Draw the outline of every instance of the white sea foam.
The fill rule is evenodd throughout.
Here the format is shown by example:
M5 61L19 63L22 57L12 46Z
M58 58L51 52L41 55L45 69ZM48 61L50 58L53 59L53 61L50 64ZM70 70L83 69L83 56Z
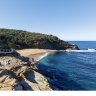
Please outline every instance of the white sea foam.
M96 50L65 50L65 52L96 52Z
M62 50L64 51L59 51L62 52L96 52L96 50ZM48 55L50 53L46 53L40 57L36 60L38 62L39 61Z
M39 61L48 55L50 53L45 53L45 54L38 58L36 61Z

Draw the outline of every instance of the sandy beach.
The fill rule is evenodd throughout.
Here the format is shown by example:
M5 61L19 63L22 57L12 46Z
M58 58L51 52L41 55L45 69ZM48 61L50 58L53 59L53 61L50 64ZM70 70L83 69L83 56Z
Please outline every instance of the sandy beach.
M25 49L21 50L16 50L20 55L21 53L21 56L29 57L30 58L34 58L35 60L39 58L43 55L50 52L52 50L39 49Z

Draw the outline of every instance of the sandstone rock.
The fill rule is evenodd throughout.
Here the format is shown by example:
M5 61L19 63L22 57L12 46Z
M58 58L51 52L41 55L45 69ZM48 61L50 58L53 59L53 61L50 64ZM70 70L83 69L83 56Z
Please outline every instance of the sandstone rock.
M22 75L23 79L22 78L21 84L25 86L27 90L32 90L30 89L35 90L52 90L47 80L44 76L37 72L36 71L28 70L29 71L25 71ZM25 85L26 83L26 87Z
M16 78L15 74L9 70L3 69L5 70L0 70L0 90L14 90L15 86L19 84L18 80Z
M40 73L35 71L35 68L37 71L36 67L37 68L36 66L34 67L29 64L29 62L27 62L23 60L22 60L20 56L18 58L13 56L1 56L0 58L0 62L2 60L2 62L1 62L3 65L4 66L0 66L0 90L6 90L4 91L11 90L52 90L49 83L48 82L46 78L47 77L45 77L41 74ZM24 60L24 57L23 58Z

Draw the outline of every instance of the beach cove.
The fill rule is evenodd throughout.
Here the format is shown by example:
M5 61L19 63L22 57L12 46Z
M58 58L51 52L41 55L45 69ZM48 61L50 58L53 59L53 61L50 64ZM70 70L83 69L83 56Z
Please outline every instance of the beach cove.
M96 62L95 64L96 58L96 54L95 50L86 50L89 48L95 49L96 47L96 42L94 41L95 42L89 41L91 42L86 41L86 42L81 41L75 42L75 41L71 43L73 43L77 44L81 50L76 52L77 51L73 52L71 50L71 52L57 51L54 52L50 51L50 53L53 53L51 54L49 54L45 57L44 57L40 60L39 61L37 65L38 65L38 68L41 74L43 74L48 80L53 89L58 90L96 90L96 83L95 85L96 79L96 74L95 76L96 70L95 72L96 66ZM43 54L38 56L43 57L41 56L48 52L49 52L49 49L48 51L42 51L46 53Z
M96 90L96 73L95 75L96 71L96 54L95 50L92 50L96 48L96 41L75 41L70 43L74 43L78 45L81 50L79 51L80 50L73 52L55 52L57 53L47 55L46 57L40 60L38 65L40 70L42 71L40 72L46 76L51 78L51 82L49 78L49 80L53 86L57 87L58 86L60 90ZM91 50L87 50L88 48L93 49Z

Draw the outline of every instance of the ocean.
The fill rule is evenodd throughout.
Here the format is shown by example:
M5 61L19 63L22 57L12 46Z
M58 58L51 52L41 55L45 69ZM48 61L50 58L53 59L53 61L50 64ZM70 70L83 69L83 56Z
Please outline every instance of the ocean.
M96 90L96 52L91 52L93 53L89 52L60 52L58 53L50 54L39 61L39 66L43 66L43 65L48 67L55 68L59 73L59 71L63 73L61 74L63 78L61 81L65 81L62 84L63 87L61 88L63 91L65 87L65 90ZM96 49L96 41L70 41L70 43L75 44L77 44L81 50L85 49L84 50L89 48ZM61 86L60 83L59 85Z

